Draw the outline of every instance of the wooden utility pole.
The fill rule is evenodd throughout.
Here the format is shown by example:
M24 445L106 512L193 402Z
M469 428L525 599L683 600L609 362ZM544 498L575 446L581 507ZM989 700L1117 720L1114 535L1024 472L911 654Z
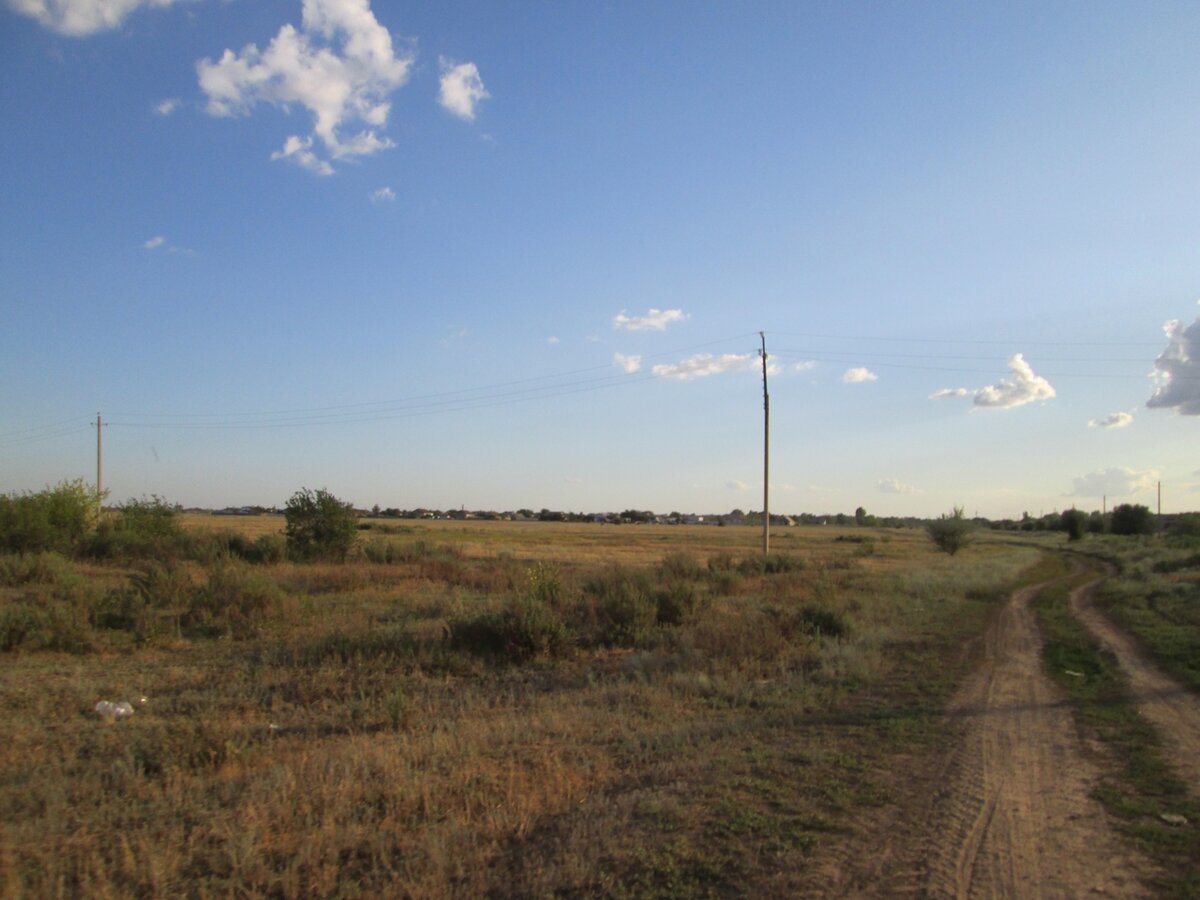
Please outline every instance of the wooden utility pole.
M97 473L96 478L96 510L97 520L101 516L102 510L102 499L103 495L102 486L102 429L103 425L100 413L98 411L96 424L97 432L96 469Z
M767 383L767 353L765 347L765 333L760 331L764 408L764 452L763 475L763 552L765 561L769 553L769 538L770 524L769 501L769 397Z

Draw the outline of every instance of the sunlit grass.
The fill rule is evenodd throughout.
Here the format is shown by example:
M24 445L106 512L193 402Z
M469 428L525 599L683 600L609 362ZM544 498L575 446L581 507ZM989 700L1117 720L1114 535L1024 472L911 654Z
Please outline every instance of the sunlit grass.
M971 663L970 646L995 602L1039 557L1026 546L979 541L953 559L935 552L921 531L794 529L777 536L771 574L757 561L758 531L741 528L434 522L363 536L396 545L390 563L361 558L344 564L181 563L183 576L162 583L188 603L223 571L224 595L249 611L240 619L206 606L218 627L199 630L187 617L134 634L126 620L96 618L144 569L47 564L45 582L0 588L0 615L37 597L83 609L79 627L88 645L64 652L19 642L6 656L0 698L10 716L0 758L0 881L8 893L104 896L204 894L477 896L564 893L667 894L784 892L808 878L808 858L859 808L885 803L889 754L945 738L935 711ZM130 720L105 724L92 712L97 701L144 698ZM546 627L562 629L566 644L511 643ZM499 628L500 643L480 642L478 624ZM249 521L251 535L282 523Z

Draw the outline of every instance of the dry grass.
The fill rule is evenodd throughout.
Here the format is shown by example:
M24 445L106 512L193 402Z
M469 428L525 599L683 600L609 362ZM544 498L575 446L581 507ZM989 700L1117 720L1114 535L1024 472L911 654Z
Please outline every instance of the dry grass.
M932 714L963 670L995 593L1038 559L1031 548L981 542L953 559L934 552L922 532L809 529L779 533L773 543L794 565L771 576L740 563L760 539L755 529L434 521L364 539L395 543L396 562L243 567L225 579L269 581L273 598L254 627L214 638L164 629L135 640L124 630L86 625L87 646L70 653L40 650L27 641L1 657L7 738L0 750L0 896L442 896L792 894L804 887L810 854L885 797L879 776L891 756L940 741L944 724ZM677 625L659 625L614 643L596 590L618 562L655 590L671 584L695 601ZM487 622L520 604L563 625L572 643L554 655L498 656L457 640L464 623ZM37 603L85 606L130 577L130 571L69 566L64 583L0 588L0 617ZM98 699L148 699L131 719L105 725L91 712ZM257 537L283 520L219 518ZM188 575L200 586L213 574L193 565Z

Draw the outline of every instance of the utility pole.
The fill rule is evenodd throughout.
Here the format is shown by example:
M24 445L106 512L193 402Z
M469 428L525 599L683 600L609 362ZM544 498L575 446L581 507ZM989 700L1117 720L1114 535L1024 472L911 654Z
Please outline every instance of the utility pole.
M1162 513L1162 498L1161 481L1157 481L1157 516L1161 525Z
M769 501L769 397L767 385L767 353L765 347L765 333L760 330L763 386L764 412L764 452L763 475L763 553L765 561L769 553L769 536L770 524Z
M97 520L101 516L102 510L102 500L103 496L102 485L102 429L103 425L100 413L98 412L95 426L97 430L96 467L96 508Z

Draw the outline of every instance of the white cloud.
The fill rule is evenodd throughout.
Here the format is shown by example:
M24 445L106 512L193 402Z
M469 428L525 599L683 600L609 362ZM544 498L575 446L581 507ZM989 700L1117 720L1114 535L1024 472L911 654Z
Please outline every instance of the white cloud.
M1094 419L1089 422L1089 427L1106 429L1117 428L1124 428L1131 424L1133 420L1133 416L1125 412L1116 412L1102 418Z
M894 478L881 479L877 483L877 490L882 493L893 494L911 494L918 493L917 489Z
M613 328L633 331L650 330L664 331L669 323L687 320L687 315L680 309L661 310L650 308L645 316L637 317L629 317L624 310L613 318Z
M169 116L179 108L181 104L180 99L172 97L163 100L156 104L154 108L156 113L161 116Z
M797 372L805 372L810 371L816 368L817 362L813 360L806 360L794 364L793 370Z
M147 250L153 250L162 247L166 242L165 236L157 235L144 242L143 248Z
M726 488L735 491L745 491L749 489L749 485L745 482L740 480L733 480L726 482Z
M641 368L642 357L638 355L627 355L619 353L614 353L613 360L614 364L628 374L633 374L638 372Z
M846 384L872 382L877 380L878 376L874 373L863 367L856 367L847 370L842 376L842 381Z
M560 343L560 339L556 336L551 336L547 338L547 343L551 345L557 345Z
M654 365L652 373L660 377L681 380L689 380L730 371L740 371L755 370L758 361L757 354L724 354L717 358L709 354L698 354L678 363Z
M227 49L216 63L206 58L196 63L200 86L208 97L207 110L213 116L247 115L260 100L287 110L295 103L307 108L313 116L313 136L290 136L271 159L288 159L317 174L331 174L333 166L312 149L315 135L330 159L340 160L369 155L392 146L392 142L379 136L375 129L385 127L390 108L387 97L407 81L414 57L412 52L396 53L390 32L377 21L367 0L304 0L301 29L285 24L264 51L250 43L239 54ZM367 127L350 137L343 135L343 127L356 122Z
M141 7L167 7L177 0L8 0L8 4L15 12L38 20L43 26L62 34L77 37L87 36L102 31L117 28L128 16Z
M1094 472L1074 479L1074 489L1069 496L1093 497L1104 496L1123 496L1152 490L1159 477L1158 470L1137 471L1126 467L1112 467L1102 471Z
M389 185L377 189L371 193L370 198L373 203L387 202L394 202L396 199L396 195Z
M1037 400L1049 399L1055 396L1055 389L1043 378L1036 375L1020 353L1015 353L1008 360L1011 377L1000 380L997 384L981 388L975 392L973 404L978 407L1006 409L1019 406Z
M476 106L482 100L490 97L480 77L477 67L474 63L456 64L445 58L439 58L439 65L441 72L440 80L439 103L447 110L456 116L466 121L474 121Z
M316 174L324 176L332 175L334 170L328 162L318 157L311 151L312 143L312 138L303 138L293 135L288 137L282 149L272 153L270 159L274 161L281 159L291 159L298 165Z
M936 391L928 397L932 400L955 397L965 397L970 392L965 388L944 388Z
M1172 408L1182 415L1200 415L1200 318L1186 328L1178 319L1166 323L1163 329L1168 339L1168 347L1154 361L1154 376L1158 382L1155 391L1146 404L1151 408Z

